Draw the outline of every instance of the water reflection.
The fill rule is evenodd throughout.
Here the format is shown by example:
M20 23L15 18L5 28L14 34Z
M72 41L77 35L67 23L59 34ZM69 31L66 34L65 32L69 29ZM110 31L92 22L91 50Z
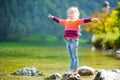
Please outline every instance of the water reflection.
M80 66L84 66L84 65L92 67L98 69L120 69L120 58L119 60L116 56L112 55L106 55L106 52L105 51L97 50L92 51L90 46L84 47L86 46L82 46L82 48L80 45L79 52L79 64Z

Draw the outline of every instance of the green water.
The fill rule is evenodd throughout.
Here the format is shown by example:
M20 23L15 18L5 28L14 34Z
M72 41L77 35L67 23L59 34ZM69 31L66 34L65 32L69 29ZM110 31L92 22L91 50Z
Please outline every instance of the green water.
M116 69L120 69L120 59L119 59L114 55L107 55L109 54L104 51L98 50L93 51L91 50L91 46L87 45L85 46L79 46L79 66L87 66L91 67L95 69L102 69L109 70ZM96 75L95 73L93 76L81 76L81 80L93 80Z
M50 76L50 74L57 72L63 74L67 71L69 70L69 59L65 45L63 46L40 46L21 44L20 45L16 43L15 45L10 44L2 43L2 45L0 45L0 74L5 74L5 75L0 75L0 80L21 80L21 78L23 78L22 80L27 80L26 77L18 77L11 75L6 75L8 74L10 74L22 68L30 66L34 66L39 70L45 74L45 76L40 77L37 79L35 80L44 80ZM91 45L89 44L79 44L78 54L79 58L79 67L84 66L88 66L97 69L108 69L106 70L115 69L120 69L120 59L119 59L114 55L106 55L106 52L104 51L98 50L92 51L91 49ZM81 76L81 80L92 80L93 78L93 76L86 76L88 77ZM31 76L31 79L29 76L30 80L33 80ZM47 80L49 80L48 78Z
M114 55L107 55L109 54L105 51L97 50L92 51L91 48L92 47L88 45L87 47L87 45L83 47L81 45L79 48L79 64L80 66L85 65L90 66L97 69L117 69L115 68L120 69L120 59L119 59Z

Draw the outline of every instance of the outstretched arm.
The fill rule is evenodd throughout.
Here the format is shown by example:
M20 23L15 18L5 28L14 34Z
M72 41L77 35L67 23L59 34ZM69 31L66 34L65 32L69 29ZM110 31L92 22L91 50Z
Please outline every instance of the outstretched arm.
M60 24L61 24L61 20L58 18L50 14L48 14L48 18L50 18L54 21Z
M84 21L84 23L92 22L100 20L97 18L85 18Z
M83 18L85 19L81 19L81 24L82 24L90 22L98 21L100 19L96 18Z

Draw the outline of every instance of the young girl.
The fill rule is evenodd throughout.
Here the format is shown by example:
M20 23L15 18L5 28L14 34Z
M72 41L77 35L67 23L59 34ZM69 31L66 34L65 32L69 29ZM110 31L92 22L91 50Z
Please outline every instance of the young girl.
M65 20L60 19L50 14L48 14L48 17L53 19L52 20L64 26L65 30L64 28L64 37L66 41L66 45L68 52L68 53L70 57L70 73L76 73L78 68L78 42L80 30L80 24L88 23L89 22L96 21L99 19L97 18L91 18L79 19L80 14L78 8L76 7L71 7L67 10L67 14L68 18Z

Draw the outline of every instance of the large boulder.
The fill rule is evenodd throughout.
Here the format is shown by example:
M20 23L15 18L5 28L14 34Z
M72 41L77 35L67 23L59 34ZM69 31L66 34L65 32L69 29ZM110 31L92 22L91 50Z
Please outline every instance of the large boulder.
M41 74L42 73L38 71L35 67L32 66L30 67L23 68L15 72L14 74L21 76L40 76Z
M94 79L95 80L120 80L120 70L113 70L109 71L105 70L99 70Z
M83 66L78 69L78 74L80 74L82 76L89 76L94 74L95 70L95 69L87 66Z

